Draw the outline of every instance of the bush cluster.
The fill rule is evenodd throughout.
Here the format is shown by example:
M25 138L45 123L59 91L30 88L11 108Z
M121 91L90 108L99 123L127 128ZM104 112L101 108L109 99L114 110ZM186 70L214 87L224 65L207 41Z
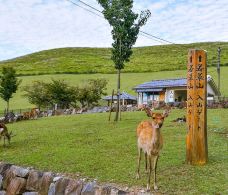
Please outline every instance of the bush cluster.
M57 104L59 109L64 109L74 107L88 108L98 104L98 102L101 98L101 96L106 95L106 90L107 80L103 79L92 79L88 80L81 85L71 86L63 80L54 80L54 78L51 82L35 81L30 85L24 87L23 89L25 92L24 96L27 97L30 103L35 105L39 108L53 107Z

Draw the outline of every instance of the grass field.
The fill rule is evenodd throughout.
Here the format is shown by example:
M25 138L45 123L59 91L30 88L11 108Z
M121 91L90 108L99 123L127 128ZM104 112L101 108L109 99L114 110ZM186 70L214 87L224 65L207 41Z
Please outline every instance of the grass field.
M112 89L116 89L116 82L117 78L116 74L74 74L76 75L68 74L60 74L56 75L50 75L28 76L24 76L19 78L23 80L19 90L10 101L10 109L20 109L29 108L33 107L28 102L26 98L22 97L23 92L22 91L23 86L31 84L33 80L37 80L50 81L52 78L57 79L63 79L71 85L75 85L79 84L85 80L91 78L105 78L108 80L107 93L111 94ZM131 93L132 95L136 95L132 88L137 85L154 79L176 78L181 77L186 77L186 70L178 70L176 71L170 71L142 73L123 73L121 80L121 88L125 91ZM221 91L223 96L228 96L228 76L227 78L228 71L228 67L221 67ZM217 77L216 68L208 68L208 72L213 78L217 84ZM0 100L0 110L4 110L6 103Z
M115 73L113 62L110 60L111 56L111 50L102 48L61 48L59 49L54 49L35 53L6 61L0 62L0 67L5 66L12 66L16 68L18 74L23 75L49 74L77 73ZM222 66L228 66L228 42L208 42L204 43L200 43L177 45L167 45L147 47L135 48L133 50L134 52L130 62L126 64L124 72L151 72L186 69L187 55L189 49L196 48L207 50L208 54L208 66L216 65L217 61L217 49L219 46L222 48L221 61Z
M49 170L56 172L67 173L74 176L79 174L82 178L87 177L91 179L97 178L99 182L109 182L131 187L146 187L146 175L142 169L142 180L135 180L137 156L136 135L135 130L138 123L143 119L147 118L144 112L133 112L131 113L123 113L123 120L117 124L107 122L108 114L98 114L67 116L63 116L39 119L34 121L25 121L7 125L16 135L12 140L11 145L4 148L0 144L0 160L26 166L32 166L37 169L46 171ZM158 183L161 193L170 194L228 194L228 160L227 156L228 110L208 110L208 128L209 162L206 166L192 166L185 164L185 144L186 128L185 124L177 124L170 121L185 114L186 110L172 110L171 114L166 120L162 130L164 141L164 146L158 164Z

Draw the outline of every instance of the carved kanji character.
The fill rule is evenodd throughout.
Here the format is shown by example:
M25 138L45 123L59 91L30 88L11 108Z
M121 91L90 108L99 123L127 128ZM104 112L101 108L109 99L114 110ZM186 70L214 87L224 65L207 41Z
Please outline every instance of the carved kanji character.
M202 64L198 64L196 68L196 71L202 72L203 70Z
M204 80L203 74L204 73L201 72L197 73L197 80L200 80L198 81Z
M201 89L205 87L204 86L203 84L199 82L196 86L197 89Z
M194 69L192 64L190 64L189 67L188 72L193 72L193 68Z

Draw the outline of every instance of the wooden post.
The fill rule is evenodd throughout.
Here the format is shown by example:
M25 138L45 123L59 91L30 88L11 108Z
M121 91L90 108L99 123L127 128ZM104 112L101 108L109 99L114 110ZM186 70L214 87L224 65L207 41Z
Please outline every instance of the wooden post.
M189 51L188 58L188 64L187 87L187 124L188 132L186 142L186 160L188 164L197 165L204 165L208 160L207 132L207 65L206 61L207 56L205 50L197 50L193 49Z
M113 102L114 90L112 92L112 96L110 108L109 117L109 122L111 119L111 115Z

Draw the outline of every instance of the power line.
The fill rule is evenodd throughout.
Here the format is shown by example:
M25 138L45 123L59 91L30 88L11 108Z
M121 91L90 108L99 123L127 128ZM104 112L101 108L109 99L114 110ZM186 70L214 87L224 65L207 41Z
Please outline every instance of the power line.
M141 32L140 31L140 35L147 38L155 41L163 44L165 43L156 39L153 39L153 38L146 35Z
M171 44L176 44L172 42L159 37L146 32L140 30L139 32L141 33L140 35L148 38L158 42L163 43L165 42ZM89 7L94 10L98 12L103 14L102 11L99 10L92 6L88 4L83 1L79 0L76 1L78 1L88 7ZM88 11L89 11L94 14L102 18L103 18L103 17L90 10L83 8L85 7L80 6L72 1L70 0L65 0L68 1ZM145 36L146 35L148 36ZM153 38L155 39L152 39ZM162 41L164 42L161 42Z
M78 1L87 6L93 9L98 12L103 13L101 11L90 5L80 0L78 0Z
M65 0L85 10L101 18L104 18L102 16L84 7L70 0Z
M155 38L165 42L167 42L171 44L176 44L174 43L169 41L158 37L150 34L146 32L142 31L139 31L142 33Z

